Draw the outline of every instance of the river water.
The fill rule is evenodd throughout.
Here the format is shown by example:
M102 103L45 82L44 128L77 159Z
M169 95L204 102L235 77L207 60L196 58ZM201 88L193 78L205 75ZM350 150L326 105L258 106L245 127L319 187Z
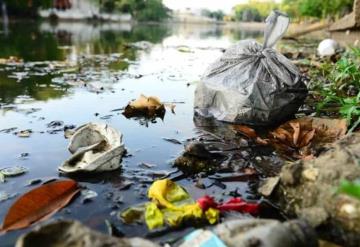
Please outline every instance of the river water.
M63 125L78 126L90 122L105 122L123 133L126 147L131 156L124 158L122 170L101 174L77 176L73 178L89 189L97 192L98 196L92 202L82 203L81 197L76 198L68 207L56 214L54 218L74 218L80 220L90 227L106 232L104 220L108 220L127 236L144 236L147 232L146 227L139 225L124 225L117 217L117 213L126 207L146 201L146 192L152 180L173 171L170 177L180 176L178 182L184 186L195 199L206 194L211 194L223 199L233 191L250 199L257 199L250 191L247 181L226 183L226 190L220 186L210 186L204 190L195 186L194 177L181 177L181 173L171 166L171 161L182 153L184 147L164 140L163 138L171 138L184 142L200 133L193 120L193 99L196 82L209 64L222 54L224 49L238 40L246 38L262 39L262 31L231 29L220 26L183 25L144 25L112 24L60 23L56 24L16 22L0 32L0 59L15 55L14 63L0 64L0 168L18 165L28 168L28 172L24 175L8 178L5 183L0 184L0 190L16 197L0 202L0 220L4 217L7 210L18 196L34 187L25 185L32 179L46 180L60 177L57 168L70 154L67 149L68 139L64 138ZM158 96L162 101L176 103L175 113L167 111L163 119L127 119L121 113L121 109L131 100L136 98L141 94ZM15 240L20 234L30 229L12 232L0 237L0 246L12 246ZM17 131L28 129L32 131L29 138L21 138L16 135ZM134 48L134 42L147 41L145 49ZM154 168L148 169L139 166L142 162L154 164ZM47 126L51 121L62 121L63 126ZM176 233L172 238L182 236ZM166 238L160 236L159 241Z

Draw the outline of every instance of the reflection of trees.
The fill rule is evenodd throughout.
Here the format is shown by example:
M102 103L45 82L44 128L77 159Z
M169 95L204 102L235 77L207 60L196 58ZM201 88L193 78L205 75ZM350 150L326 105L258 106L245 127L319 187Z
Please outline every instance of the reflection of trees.
M69 86L64 84L65 85L56 85L56 88L51 82L51 76L46 76L27 79L23 79L19 84L16 80L7 76L2 70L0 73L0 101L3 103L12 103L20 95L27 95L31 97L36 100L44 101L55 98L60 98L66 94L68 90Z
M97 26L84 23L73 29L68 28L40 30L38 23L24 23L18 22L10 25L10 31L8 36L4 36L0 34L0 58L7 58L11 56L15 56L24 59L25 62L32 61L49 61L58 60L63 61L71 55L75 55L75 62L79 62L78 58L83 54L91 55L96 54L102 54L121 53L123 58L130 60L136 60L136 50L128 46L129 43L146 40L155 43L161 42L169 33L168 28L164 26L143 25L141 26L130 27L126 30L120 30L116 29L116 25L102 29L102 25ZM8 78L8 74L16 71L5 72L1 70L2 66L0 69L0 102L12 103L20 95L26 95L30 96L36 100L47 100L53 98L59 98L66 95L69 87L65 84L54 87L54 83L51 82L52 76L50 75L31 77L28 79L23 79L19 84L14 78ZM120 71L128 68L128 63L121 59L117 61L109 63L105 69ZM93 34L87 35L81 32L81 28L89 27L89 25L93 28L87 30L92 30ZM59 49L60 45L72 46L72 49ZM15 70L20 72L24 70L23 66L22 69ZM93 65L82 64L83 67Z
M18 56L22 58L27 61L59 60L62 60L61 51L57 49L57 42L55 37L48 34L40 33L35 23L19 23L15 23L10 26L10 33L6 36L0 35L0 57Z

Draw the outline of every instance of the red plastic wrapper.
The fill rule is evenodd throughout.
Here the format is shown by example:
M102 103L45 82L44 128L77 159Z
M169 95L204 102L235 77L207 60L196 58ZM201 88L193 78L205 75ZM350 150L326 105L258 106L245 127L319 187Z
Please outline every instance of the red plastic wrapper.
M210 208L214 208L217 209L222 212L231 211L236 211L242 213L248 213L254 215L258 214L259 212L260 205L257 203L249 203L239 197L230 199L230 200L224 203L219 203L215 202L214 198L207 195L203 197L202 197L197 200L197 202L204 212Z

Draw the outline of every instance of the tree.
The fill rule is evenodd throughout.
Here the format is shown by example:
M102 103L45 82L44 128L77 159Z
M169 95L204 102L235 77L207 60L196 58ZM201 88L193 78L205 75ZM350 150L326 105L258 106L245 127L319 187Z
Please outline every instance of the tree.
M132 15L136 19L140 21L160 21L168 17L169 10L163 5L162 0L102 0L100 7L103 11L110 12L117 11L123 13L128 13Z
M338 17L342 15L348 11L351 10L354 0L283 0L281 5L281 9L288 14L293 17L314 17L321 18L334 17Z
M212 11L205 9L203 9L201 14L204 16L221 21L224 19L225 14L222 10Z
M2 0L7 6L8 11L9 15L26 16L36 16L38 8L42 7L45 8L49 8L53 5L53 0Z

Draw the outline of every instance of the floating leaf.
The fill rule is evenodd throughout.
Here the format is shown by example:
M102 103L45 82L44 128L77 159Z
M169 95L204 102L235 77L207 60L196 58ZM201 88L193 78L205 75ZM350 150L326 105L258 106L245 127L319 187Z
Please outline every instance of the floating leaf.
M45 184L28 192L23 195L11 206L4 219L1 231L6 232L12 230L24 228L38 221L45 220L69 203L74 196L79 192L78 184L72 180L64 180L60 181L56 181Z
M159 98L154 96L151 96L147 97L143 95L141 95L138 99L131 102L126 106L123 114L127 117L139 116L141 115L150 117L157 116L164 116L166 110L165 109L164 104L162 104Z

